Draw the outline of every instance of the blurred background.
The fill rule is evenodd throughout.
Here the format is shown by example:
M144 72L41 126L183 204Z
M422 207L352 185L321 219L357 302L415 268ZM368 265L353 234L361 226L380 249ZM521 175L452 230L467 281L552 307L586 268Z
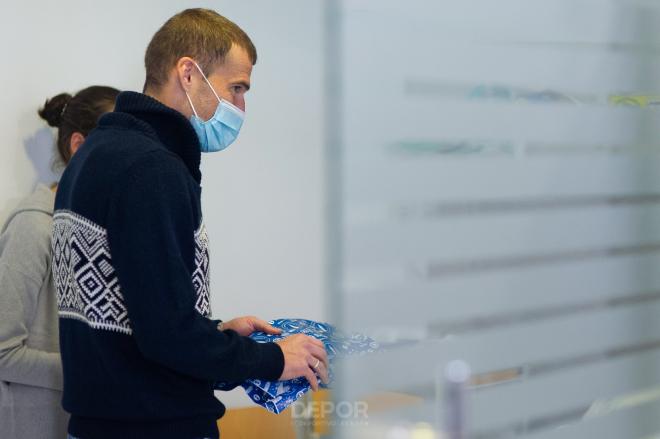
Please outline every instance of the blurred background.
M58 178L51 168L53 134L38 118L36 110L49 96L98 83L139 92L144 79L143 54L150 37L167 18L186 7L211 7L240 25L254 41L259 53L247 102L247 119L238 141L224 153L203 157L203 209L211 241L213 313L218 319L253 313L264 318L299 317L332 322L343 329L368 335L379 342L383 351L338 362L338 377L327 416L313 415L312 427L301 430L301 416L290 415L299 437L432 438L603 438L660 439L660 113L660 7L653 0L558 0L551 2L520 0L406 0L158 1L95 3L67 0L55 3L30 1L0 7L0 31L3 47L4 117L0 119L0 220L39 182L51 183ZM251 402L239 391L217 395L232 408L248 406Z

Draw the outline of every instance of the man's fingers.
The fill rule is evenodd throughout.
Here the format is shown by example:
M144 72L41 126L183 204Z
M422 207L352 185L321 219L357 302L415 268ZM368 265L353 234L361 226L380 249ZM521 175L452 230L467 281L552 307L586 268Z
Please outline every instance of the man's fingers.
M271 325L266 323L266 325L263 330L265 333L276 335L281 334L282 330Z
M270 334L274 334L274 335L282 333L281 329L276 328L265 321L260 319L255 318L253 321L253 326L256 332L257 331L261 331Z
M311 368L307 367L304 375L310 384L312 389L315 391L319 390L318 389L318 382L317 378L315 374L312 370Z
M327 353L323 347L319 347L315 345L312 345L308 348L310 349L310 353L316 358L320 360L323 365L327 368L329 367L329 362L328 360ZM315 359L312 365L313 366L314 365L316 360Z
M314 345L324 349L324 345L323 342L311 336L307 336L308 340L309 338L310 343Z
M328 370L323 362L320 362L318 367L314 370L320 375L322 382L326 385L330 384L329 383L329 375Z
M309 356L308 361L309 367L315 372L319 374L323 383L327 385L329 382L328 370L324 362L318 358L313 356Z

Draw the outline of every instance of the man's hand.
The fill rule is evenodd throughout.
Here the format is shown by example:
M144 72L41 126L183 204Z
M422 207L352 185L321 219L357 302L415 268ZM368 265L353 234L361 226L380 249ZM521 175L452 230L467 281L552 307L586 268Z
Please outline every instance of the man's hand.
M230 329L235 331L242 336L248 336L254 332L259 331L266 332L264 333L277 335L281 333L281 330L254 316L246 316L244 317L236 318L226 322L222 322L222 330Z
M313 337L302 334L296 334L276 342L280 347L284 355L285 364L283 373L279 380L287 380L303 376L306 377L314 391L318 391L318 382L315 372L318 372L324 384L329 384L328 371L328 360L326 351L322 342Z

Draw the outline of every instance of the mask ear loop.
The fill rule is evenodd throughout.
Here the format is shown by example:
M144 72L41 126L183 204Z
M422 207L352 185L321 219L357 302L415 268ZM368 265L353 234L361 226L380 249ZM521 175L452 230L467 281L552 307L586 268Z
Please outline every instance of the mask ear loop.
M219 103L221 100L210 83L206 76L203 72L202 70L197 63L194 60L192 61L197 68L209 87L212 91Z
M193 112L195 116L199 118L198 114L197 113L189 95L186 91L185 93L187 98Z

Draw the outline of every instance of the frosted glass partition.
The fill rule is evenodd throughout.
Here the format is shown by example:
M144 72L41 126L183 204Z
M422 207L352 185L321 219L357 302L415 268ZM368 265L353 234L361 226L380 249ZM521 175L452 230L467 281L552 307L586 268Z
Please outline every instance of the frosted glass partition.
M328 99L329 297L334 319L343 328L371 334L387 348L384 352L343 362L337 401L367 401L368 419L335 419L339 437L385 437L554 438L644 439L660 436L660 112L655 109L660 103L660 5L657 1L553 0L427 0L328 1L327 42ZM461 388L447 386L447 364L461 359L471 372Z

